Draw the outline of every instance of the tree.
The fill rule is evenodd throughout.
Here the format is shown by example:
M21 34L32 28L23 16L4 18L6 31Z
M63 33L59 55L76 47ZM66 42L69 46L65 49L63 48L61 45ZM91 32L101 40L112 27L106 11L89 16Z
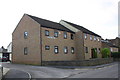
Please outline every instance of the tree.
M103 48L101 52L102 53L102 57L105 58L111 57L110 56L110 49L108 48Z

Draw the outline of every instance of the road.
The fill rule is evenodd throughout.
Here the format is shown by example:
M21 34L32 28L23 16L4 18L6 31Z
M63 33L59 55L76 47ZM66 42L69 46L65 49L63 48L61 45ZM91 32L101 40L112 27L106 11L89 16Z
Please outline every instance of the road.
M88 67L77 67L74 69L65 69L52 67L42 66L35 66L27 65L15 64L7 63L3 63L2 66L8 68L12 69L7 73L8 74L4 77L7 78L118 78L118 63L115 63L111 64L108 66L98 68Z

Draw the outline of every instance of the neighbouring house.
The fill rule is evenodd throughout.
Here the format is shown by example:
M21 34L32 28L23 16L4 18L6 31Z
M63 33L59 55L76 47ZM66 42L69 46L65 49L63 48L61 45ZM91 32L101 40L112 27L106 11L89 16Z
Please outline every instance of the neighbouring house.
M108 39L109 42L118 47L118 51L120 52L120 38L118 37L114 38L116 39Z
M7 51L9 54L9 58L11 62L12 60L12 43L11 41L7 47Z
M26 14L25 13L15 29L12 34L12 62L15 63L34 64L42 65L42 61L68 61L81 60L85 60L93 58L94 54L94 48L97 52L98 59L99 58L101 58L101 52L100 54L101 44L101 36L83 27L72 23L67 21L62 20L58 23L43 19L33 16Z
M0 60L5 61L10 61L10 56L9 58L10 54L11 53L7 52L7 49L6 49L2 46L0 49Z
M118 47L117 46L112 44L112 43L107 40L102 40L102 48L109 48L111 52L118 52Z

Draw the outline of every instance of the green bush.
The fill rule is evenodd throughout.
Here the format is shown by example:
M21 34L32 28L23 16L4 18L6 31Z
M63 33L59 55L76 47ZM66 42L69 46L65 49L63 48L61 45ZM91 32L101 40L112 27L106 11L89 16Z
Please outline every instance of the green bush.
M116 58L120 58L120 52L112 52L111 55L111 57Z
M97 49L96 48L92 49L94 50L94 54L93 57L96 58L97 58Z
M101 52L102 53L102 57L105 58L111 57L110 56L110 49L108 48L103 48Z

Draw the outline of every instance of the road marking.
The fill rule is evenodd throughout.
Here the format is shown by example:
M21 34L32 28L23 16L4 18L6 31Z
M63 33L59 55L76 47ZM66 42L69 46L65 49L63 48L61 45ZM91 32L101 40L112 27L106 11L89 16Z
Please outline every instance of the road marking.
M29 72L22 70L14 68L9 68L12 69L17 70L27 73L29 77L29 80L33 79L32 78L31 74Z
M26 72L29 76L29 80L33 79L32 78L31 74L29 72L21 70L21 71Z
M76 68L73 70L89 70L91 68Z

